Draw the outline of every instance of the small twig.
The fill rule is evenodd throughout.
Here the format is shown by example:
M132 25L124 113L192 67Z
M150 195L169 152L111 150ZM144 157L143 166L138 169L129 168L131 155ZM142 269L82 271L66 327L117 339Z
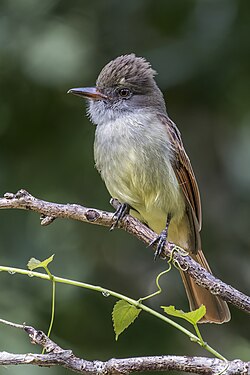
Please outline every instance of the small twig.
M65 218L77 220L85 222L93 223L101 225L110 226L112 222L113 218L113 213L84 207L80 205L74 204L61 204L49 202L38 199L34 197L24 189L20 189L16 194L10 193L5 193L3 198L0 198L0 209L18 209L29 210L37 212L42 215L41 220L43 226L43 220L47 225L51 223L57 218Z
M2 323L6 325L8 325L14 328L24 329L25 324L18 324L2 319L0 319L0 323Z
M22 328L29 336L31 343L39 345L44 348L47 354L16 354L5 352L0 352L0 365L34 365L44 367L59 365L77 373L90 375L95 374L101 375L114 374L128 374L133 372L152 371L179 371L194 374L194 373L215 375L225 369L222 375L245 375L249 374L250 362L244 362L240 360L236 360L227 362L215 358L199 357L173 356L156 356L115 359L114 358L104 362L100 361L88 361L75 356L71 350L66 350L62 348L49 338L41 331L29 326L12 323L1 319L0 322L18 328Z

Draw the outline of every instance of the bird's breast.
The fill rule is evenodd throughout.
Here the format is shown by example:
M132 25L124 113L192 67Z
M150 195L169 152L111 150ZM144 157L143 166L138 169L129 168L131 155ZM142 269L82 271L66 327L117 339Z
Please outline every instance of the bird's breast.
M111 195L116 198L121 202L125 202L138 211L144 220L149 223L151 217L159 216L160 211L164 217L169 213L177 217L182 216L185 209L184 199L172 166L171 159L173 158L173 154L167 132L163 124L154 116L142 114L144 116L124 116L115 121L97 126L94 147L94 151L96 166L102 177Z

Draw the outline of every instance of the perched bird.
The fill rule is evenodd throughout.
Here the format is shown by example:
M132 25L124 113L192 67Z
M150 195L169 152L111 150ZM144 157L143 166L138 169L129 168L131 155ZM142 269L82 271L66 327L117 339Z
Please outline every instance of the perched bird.
M154 79L156 73L145 59L131 54L118 57L107 64L102 70L97 78L96 87L71 89L68 92L88 99L88 107L87 112L91 120L96 126L94 149L94 154L96 166L102 177L111 196L130 208L130 213L146 224L159 235L156 240L159 254L167 239L186 250L193 258L209 271L209 266L201 249L200 231L201 227L201 205L198 187L190 162L183 145L180 133L176 125L168 116L163 96ZM206 314L201 322L223 323L230 320L230 314L227 304L218 297L209 293L209 291L197 285L187 273L180 271L192 311L202 304L206 305Z

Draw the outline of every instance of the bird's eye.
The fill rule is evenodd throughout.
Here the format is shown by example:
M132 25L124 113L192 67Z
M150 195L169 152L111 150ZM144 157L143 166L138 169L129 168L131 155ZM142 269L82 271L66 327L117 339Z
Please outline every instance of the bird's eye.
M125 98L129 98L132 94L131 90L127 88L120 88L119 90L118 88L118 93L120 97Z

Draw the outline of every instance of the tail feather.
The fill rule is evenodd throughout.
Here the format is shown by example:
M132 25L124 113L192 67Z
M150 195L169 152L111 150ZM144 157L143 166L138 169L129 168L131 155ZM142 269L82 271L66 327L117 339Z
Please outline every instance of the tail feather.
M190 276L186 273L181 271L181 275L188 298L191 310L199 308L202 304L206 306L206 315L198 323L223 323L229 321L231 317L229 309L227 303L218 297L212 294L207 290L202 287L197 285ZM211 270L203 253L201 250L198 250L197 254L190 254L194 260L198 262L199 264L210 272Z

